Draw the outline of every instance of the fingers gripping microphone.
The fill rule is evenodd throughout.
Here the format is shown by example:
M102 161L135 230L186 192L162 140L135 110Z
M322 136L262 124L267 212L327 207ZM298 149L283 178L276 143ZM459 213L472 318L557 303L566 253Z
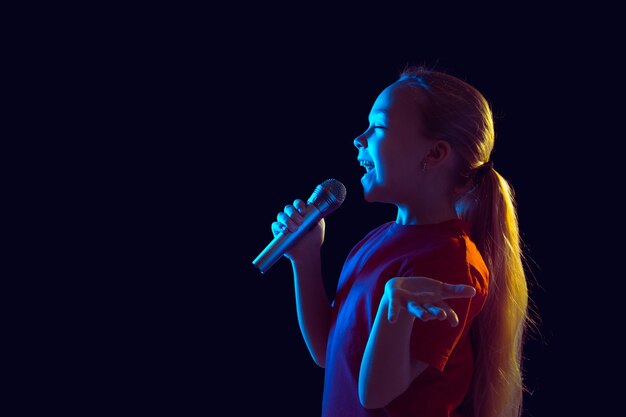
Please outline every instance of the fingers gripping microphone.
M257 257L252 264L263 273L268 270L298 241L313 227L323 218L337 209L344 202L346 195L346 188L342 183L334 179L328 179L316 187L310 198L307 202L309 208L304 216L303 222L293 234L287 230L277 235Z

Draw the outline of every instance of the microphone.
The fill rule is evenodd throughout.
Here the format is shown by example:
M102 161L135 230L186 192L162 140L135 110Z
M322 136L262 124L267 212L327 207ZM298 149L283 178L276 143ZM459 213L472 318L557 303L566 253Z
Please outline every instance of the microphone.
M307 202L308 208L307 212L304 216L303 221L295 232L291 233L287 229L276 236L257 257L252 263L259 270L264 273L268 270L298 241L307 233L323 218L337 209L344 202L346 195L346 188L342 183L334 179L328 179L317 186Z

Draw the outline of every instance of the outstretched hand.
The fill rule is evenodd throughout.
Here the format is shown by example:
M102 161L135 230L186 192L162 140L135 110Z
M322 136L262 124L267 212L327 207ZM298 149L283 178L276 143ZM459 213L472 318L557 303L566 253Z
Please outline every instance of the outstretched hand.
M396 277L391 279L386 283L384 297L388 297L388 320L392 323L396 322L403 308L412 315L424 321L437 320L447 320L453 328L460 324L457 314L443 299L470 298L476 294L476 290L471 286L459 284L455 285L446 283L426 277Z

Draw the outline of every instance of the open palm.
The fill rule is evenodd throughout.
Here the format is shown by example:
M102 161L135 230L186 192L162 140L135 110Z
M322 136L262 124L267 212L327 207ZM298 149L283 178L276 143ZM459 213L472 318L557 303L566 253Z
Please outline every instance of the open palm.
M384 297L388 297L389 302L388 319L391 323L395 323L399 315L403 309L423 321L438 320L446 320L455 328L459 322L457 314L444 300L449 299L473 297L476 293L475 289L471 286L459 284L455 285L446 283L426 277L396 277L391 279L386 283Z

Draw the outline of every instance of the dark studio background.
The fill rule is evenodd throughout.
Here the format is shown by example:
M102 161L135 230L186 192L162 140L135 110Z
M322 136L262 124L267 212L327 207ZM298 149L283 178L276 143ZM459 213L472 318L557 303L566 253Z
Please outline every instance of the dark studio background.
M587 199L576 198L589 176L578 171L590 157L583 144L598 130L588 103L596 101L595 83L580 89L581 67L587 78L599 79L585 64L598 59L602 34L591 35L575 25L553 27L557 15L508 14L486 25L453 19L431 29L393 33L390 19L384 29L371 20L355 21L346 16L306 23L295 20L257 20L249 9L248 18L209 14L210 21L197 21L192 10L179 14L160 9L157 15L132 14L86 41L70 34L74 47L88 51L84 74L97 98L98 133L105 137L97 152L111 157L96 183L105 196L93 201L99 213L96 235L105 237L99 245L96 279L84 287L101 295L79 302L93 313L89 319L73 316L72 322L89 329L89 337L71 350L82 358L69 372L75 378L71 385L81 395L75 409L90 412L103 410L174 415L267 415L320 416L323 373L311 360L297 325L290 264L283 258L264 276L250 264L271 239L270 225L278 212L295 198L308 198L317 184L330 177L342 181L348 196L341 208L328 217L323 267L328 294L332 297L344 258L355 243L374 227L395 217L394 207L364 203L353 139L366 128L369 109L379 92L393 82L406 64L425 64L454 74L478 88L492 104L496 124L495 167L516 190L520 226L526 249L531 297L539 317L536 331L531 329L525 351L526 384L525 417L602 410L600 370L586 361L604 335L579 300L584 291L579 284L600 271L593 261L599 249L588 244L594 231L581 220L603 196L600 188L585 188ZM218 29L215 22L228 17L226 28ZM73 397L66 391L53 402Z

